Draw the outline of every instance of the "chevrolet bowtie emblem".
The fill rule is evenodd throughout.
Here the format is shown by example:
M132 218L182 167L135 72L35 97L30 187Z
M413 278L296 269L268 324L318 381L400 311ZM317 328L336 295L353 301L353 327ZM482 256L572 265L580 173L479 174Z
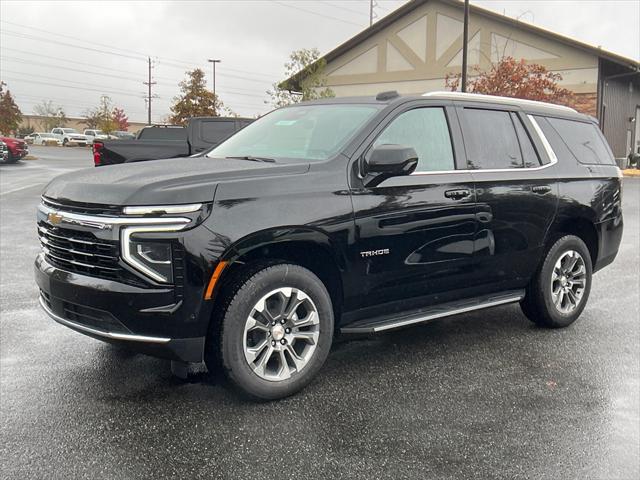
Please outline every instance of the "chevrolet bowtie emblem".
M58 213L54 212L50 212L49 214L48 212L47 218L48 222L53 225L57 225L61 223L63 219L63 216Z

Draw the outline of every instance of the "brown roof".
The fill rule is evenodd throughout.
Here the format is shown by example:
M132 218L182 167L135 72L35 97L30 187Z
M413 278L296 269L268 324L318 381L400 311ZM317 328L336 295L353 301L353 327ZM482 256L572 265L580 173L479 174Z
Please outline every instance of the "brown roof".
M599 57L631 69L640 71L640 61L635 60L571 38L532 24L518 20L475 5L470 4L470 15L479 15L494 19L546 37L593 54ZM323 57L328 63L394 22L430 0L411 0L406 3L361 32L329 52ZM299 72L281 83L281 88L291 87L292 91L298 88L298 80L302 72ZM464 7L464 2L460 0L436 0L461 9Z

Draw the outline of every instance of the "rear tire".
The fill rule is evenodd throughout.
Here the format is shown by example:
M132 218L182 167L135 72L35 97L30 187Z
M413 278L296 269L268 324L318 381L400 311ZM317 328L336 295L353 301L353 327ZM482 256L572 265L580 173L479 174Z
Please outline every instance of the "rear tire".
M590 291L592 279L592 265L590 253L584 242L578 237L571 235L567 235L558 239L548 250L542 264L532 279L526 290L525 298L521 302L521 307L524 314L537 325L550 328L561 328L569 326L580 316L586 305Z
M278 263L262 267L258 270L248 269L234 280L234 284L221 299L221 316L220 325L212 325L207 341L206 356L207 367L212 371L219 363L233 384L250 397L262 400L272 400L292 395L306 386L315 376L326 360L332 343L334 324L332 303L326 288L317 276L307 269L295 264Z

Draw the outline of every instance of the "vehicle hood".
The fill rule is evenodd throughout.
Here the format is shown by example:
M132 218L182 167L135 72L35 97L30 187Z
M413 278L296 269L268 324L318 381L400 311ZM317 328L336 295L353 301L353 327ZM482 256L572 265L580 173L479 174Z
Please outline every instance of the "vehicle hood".
M24 140L10 137L0 137L0 140L4 141L7 145L20 145L25 143L25 141Z
M216 159L205 157L176 158L108 166L86 169L57 177L46 186L43 195L54 200L111 205L160 205L207 202L212 201L218 183L250 178L299 174L305 173L309 168L309 164L276 164L230 159Z

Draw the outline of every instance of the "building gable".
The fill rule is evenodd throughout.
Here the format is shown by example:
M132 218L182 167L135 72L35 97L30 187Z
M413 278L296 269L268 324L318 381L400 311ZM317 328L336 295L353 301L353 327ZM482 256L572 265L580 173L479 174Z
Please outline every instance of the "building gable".
M416 6L334 58L330 58L327 64L327 83L338 95L369 94L388 89L395 89L402 93L417 93L443 88L446 75L458 74L461 70L462 58L463 9L449 1L429 0L421 2L413 2ZM484 15L475 11L470 17L469 30L469 64L471 69L489 70L490 66L505 55L541 64L563 76L562 85L578 93L591 93L596 91L598 56L592 53L520 27L520 23L506 17L502 21L496 14Z

